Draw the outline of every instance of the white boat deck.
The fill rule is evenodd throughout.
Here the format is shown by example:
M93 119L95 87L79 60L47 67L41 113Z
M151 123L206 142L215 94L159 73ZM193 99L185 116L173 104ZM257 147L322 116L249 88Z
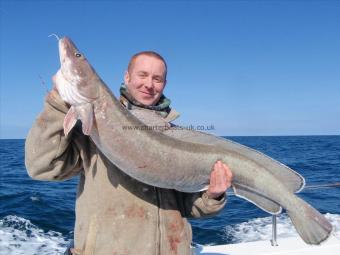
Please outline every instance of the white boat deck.
M281 238L277 240L279 246L272 246L270 241L260 241L244 243L232 244L226 245L206 246L202 246L195 248L195 254L198 255L340 255L340 240L333 236L326 241L320 245L308 245L303 242L299 237Z

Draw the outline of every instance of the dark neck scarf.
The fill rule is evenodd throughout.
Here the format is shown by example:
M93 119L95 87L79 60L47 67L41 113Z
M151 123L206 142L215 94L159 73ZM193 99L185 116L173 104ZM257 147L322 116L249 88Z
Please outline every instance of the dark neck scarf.
M139 102L132 97L129 92L125 84L123 83L122 82L120 89L120 101L129 109L131 109L131 106L125 104L124 101L127 101L129 105L130 104L134 106L151 110L157 111L162 117L166 117L169 113L171 109L169 106L170 106L171 100L162 95L159 100L155 105L150 106L144 105Z

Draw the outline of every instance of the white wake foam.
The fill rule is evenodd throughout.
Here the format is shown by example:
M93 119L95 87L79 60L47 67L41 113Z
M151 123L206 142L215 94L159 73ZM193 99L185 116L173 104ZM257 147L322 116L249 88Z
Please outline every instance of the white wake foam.
M66 249L68 242L63 236L62 234L54 231L45 232L29 221L29 220L16 216L9 215L0 220L0 255L32 255L39 254L50 255L63 254ZM237 243L264 240L270 240L272 231L271 217L251 219L247 222L225 227L225 233L231 243ZM278 216L277 223L278 239L286 237L298 236L289 218L286 214ZM334 227L334 235L340 239L340 214L324 214Z
M68 242L62 235L63 234L53 231L44 232L41 228L40 230L36 225L32 224L29 220L16 216L9 215L0 220L0 255L30 255L39 254L50 255L63 254L66 249Z
M230 226L226 226L225 231L226 237L233 243L237 243L257 241L264 240L272 240L272 217L271 217L259 218L253 219L242 223ZM277 235L278 239L282 238L299 236L298 235L287 214L281 214L277 219ZM336 214L330 214L328 213L324 215L334 227L334 235L340 239L340 215Z

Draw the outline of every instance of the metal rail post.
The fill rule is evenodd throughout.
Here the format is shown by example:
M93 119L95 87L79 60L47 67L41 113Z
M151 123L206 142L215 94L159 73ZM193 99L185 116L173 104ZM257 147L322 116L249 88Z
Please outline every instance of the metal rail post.
M271 245L274 246L278 246L277 241L277 217L276 215L272 215L272 234Z

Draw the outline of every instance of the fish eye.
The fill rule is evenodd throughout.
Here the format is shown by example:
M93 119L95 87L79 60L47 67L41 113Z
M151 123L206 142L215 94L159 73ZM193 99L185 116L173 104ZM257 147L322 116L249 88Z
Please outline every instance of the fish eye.
M75 55L77 57L81 57L82 55L80 53L76 52Z

